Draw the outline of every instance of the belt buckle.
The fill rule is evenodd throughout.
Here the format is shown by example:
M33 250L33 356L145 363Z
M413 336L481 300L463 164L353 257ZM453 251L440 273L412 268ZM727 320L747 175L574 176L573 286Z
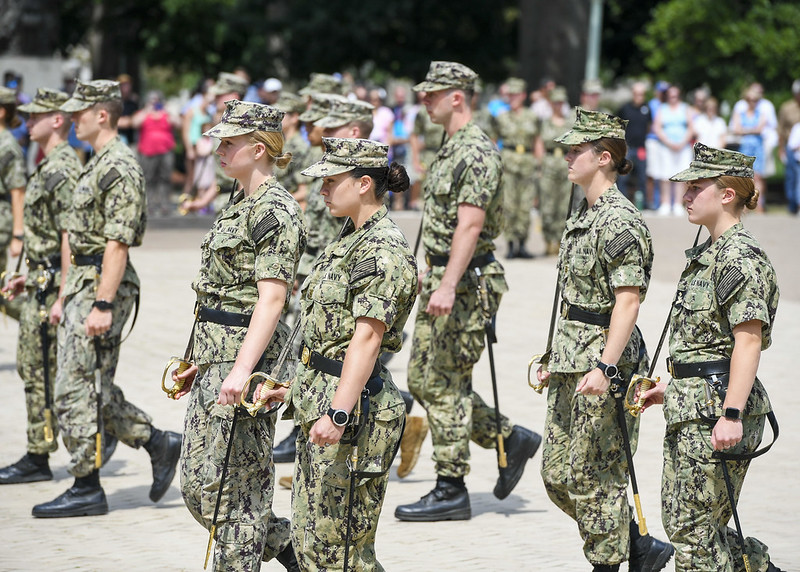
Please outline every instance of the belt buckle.
M562 300L561 304L560 313L562 319L567 319L568 317L569 304Z
M71 253L70 256L70 260L72 265L75 265L75 255Z
M305 365L307 366L309 364L311 353L310 349L306 346L304 346L302 351L301 358L301 362Z
M674 378L675 374L674 373L673 361L671 358L667 358L667 369L670 375Z
M425 261L427 265L430 268L432 266L430 260L430 255L427 253L425 253Z
M517 154L524 154L525 152L525 146L521 144L517 144L515 150Z

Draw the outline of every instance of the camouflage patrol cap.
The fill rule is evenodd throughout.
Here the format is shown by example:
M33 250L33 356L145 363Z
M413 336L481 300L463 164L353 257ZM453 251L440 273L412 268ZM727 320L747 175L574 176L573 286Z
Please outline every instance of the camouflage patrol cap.
M474 71L465 65L456 62L438 61L433 61L423 82L419 83L412 88L415 91L433 92L450 89L460 89L474 91L475 83L478 77Z
M311 73L309 83L297 92L301 95L311 95L316 93L335 94L341 94L342 90L342 83L340 78L329 74L317 73Z
M549 100L552 102L564 102L568 101L567 90L562 86L557 86L551 90L549 96Z
M512 95L526 93L527 91L527 85L524 79L513 77L507 79L505 83L506 84L507 94Z
M121 94L118 82L110 80L96 80L88 82L83 82L77 79L75 89L71 97L61 106L60 110L69 113L73 113L87 109L98 103L103 102L112 101L116 99L121 100Z
M303 170L302 175L319 178L336 175L350 171L357 168L373 168L388 167L388 145L376 141L365 139L348 139L323 137L325 152L321 160Z
M304 99L298 95L290 92L282 91L280 96L274 107L286 113L303 113L306 109L306 103Z
M218 96L230 93L238 93L240 96L246 93L248 86L248 82L242 77L232 73L224 72L220 72L215 83L210 89L211 95Z
M17 103L16 92L15 90L4 86L0 86L0 104L13 104Z
M371 121L373 117L374 106L370 103L358 100L352 100L345 99L341 100L334 100L331 108L327 115L314 123L321 128L337 128L348 124L355 121Z
M754 178L753 165L756 157L729 150L712 148L697 142L694 146L695 157L688 168L670 177L669 181L684 182L721 177L723 175L746 178Z
M597 79L585 79L582 85L582 92L586 94L593 94L597 95L602 93L602 83Z
M233 100L226 102L226 109L219 123L204 133L205 136L218 138L233 137L258 131L281 132L281 122L285 113L269 105Z
M27 113L47 113L55 111L61 111L61 106L69 99L69 95L63 91L47 88L39 88L33 100L29 103L23 105L18 108L21 111Z
M606 113L595 111L589 111L576 107L577 117L574 127L553 141L567 145L575 145L598 140L602 138L625 139L625 131L628 121Z
M327 115L331 109L334 101L344 99L343 96L333 94L319 93L311 94L311 106L298 117L303 122L315 123Z

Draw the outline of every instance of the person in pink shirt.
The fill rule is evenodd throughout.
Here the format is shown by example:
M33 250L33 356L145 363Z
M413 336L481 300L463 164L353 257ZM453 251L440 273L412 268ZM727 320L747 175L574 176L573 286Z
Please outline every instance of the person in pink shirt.
M164 108L162 95L158 92L153 91L148 94L146 106L134 115L132 121L133 127L139 130L138 148L139 158L144 174L146 184L148 216L168 216L172 210L170 195L171 177L174 161L173 150L175 146L174 128L180 127L170 116Z

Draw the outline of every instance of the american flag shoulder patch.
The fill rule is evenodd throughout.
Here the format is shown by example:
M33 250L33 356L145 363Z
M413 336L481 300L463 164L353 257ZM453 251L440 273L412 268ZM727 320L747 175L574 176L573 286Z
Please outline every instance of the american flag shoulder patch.
M274 213L270 212L256 224L253 230L252 237L255 244L259 244L267 235L280 226L280 224Z
M121 176L117 169L112 167L102 178L99 183L100 188L104 191L106 191L112 187Z
M60 172L55 172L48 177L45 182L45 188L48 192L52 192L58 187L60 183L66 179L66 175Z
M735 291L738 286L745 278L742 272L737 268L733 267L725 270L721 278L716 287L716 292L717 298L720 303L726 302L730 295Z
M378 274L377 265L377 260L374 256L361 261L353 268L350 278L350 282L353 283L363 278Z
M635 243L636 240L632 232L628 228L618 234L615 238L606 244L605 249L606 254L612 259L616 258L626 251L631 246Z

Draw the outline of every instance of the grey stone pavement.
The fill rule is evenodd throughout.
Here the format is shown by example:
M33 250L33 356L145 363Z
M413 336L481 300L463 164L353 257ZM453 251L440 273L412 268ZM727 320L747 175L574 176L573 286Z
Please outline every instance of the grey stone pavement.
M107 516L43 520L31 517L31 507L63 492L73 482L64 469L68 457L62 445L51 458L55 481L0 487L0 570L202 570L208 532L196 523L184 507L176 480L162 501L154 505L146 498L151 480L148 454L120 445L111 462L100 472L111 510ZM474 513L470 522L402 523L392 517L395 506L416 500L432 488L434 481L430 439L425 442L417 468L403 481L392 474L377 537L377 556L389 571L587 570L575 524L548 501L539 475L540 453L530 462L519 486L502 502L491 495L497 473L495 451L472 447L472 473L466 478ZM769 545L774 562L786 570L800 570L800 544L796 539L800 501L797 496L800 465L798 442L800 395L793 389L800 332L800 220L781 214L748 216L745 223L761 241L776 266L782 293L772 348L763 354L759 372L769 392L781 425L781 437L769 454L753 462L739 505L744 531ZM116 380L130 400L146 410L159 428L181 431L186 403L168 400L160 389L161 374L168 357L183 352L191 325L194 296L190 285L199 265L199 244L209 220L171 219L151 222L144 245L131 253L143 283L139 322L122 349ZM546 399L527 387L526 370L530 356L545 349L556 268L552 257L529 261L504 261L511 290L503 300L497 322L499 342L495 347L501 410L516 423L542 432ZM683 262L683 250L691 245L695 229L683 219L648 217L656 252L653 280L638 322L652 351L658 339ZM0 317L0 389L4 398L0 428L0 467L15 461L25 452L23 387L15 371L16 323ZM644 415L636 466L643 509L650 532L665 539L660 517L659 490L664 423L660 410L655 408ZM487 356L475 367L474 386L488 400L492 399ZM389 363L397 384L405 388L409 345ZM397 213L396 218L413 244L418 222L416 213ZM273 508L278 515L289 515L290 491L277 489ZM283 421L278 424L278 440L288 434L291 423ZM278 476L291 474L291 465L277 465ZM542 252L541 241L531 238L530 249ZM278 563L267 563L263 570L282 570ZM657 375L666 375L661 354ZM418 404L412 413L423 414Z

